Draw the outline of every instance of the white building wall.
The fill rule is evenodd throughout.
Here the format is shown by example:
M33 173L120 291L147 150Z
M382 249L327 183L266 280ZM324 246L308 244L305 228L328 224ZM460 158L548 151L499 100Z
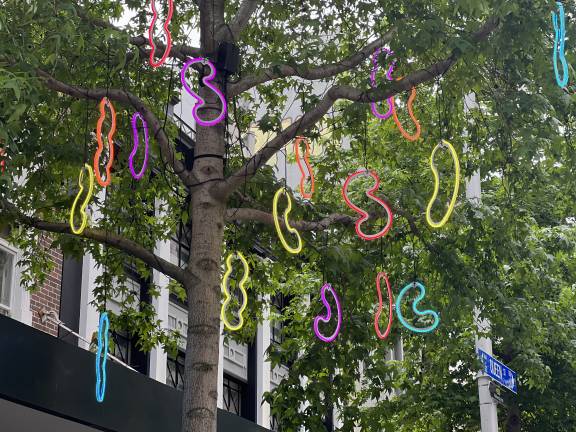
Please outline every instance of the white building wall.
M159 288L160 296L152 300L156 313L157 319L161 321L161 326L168 329L169 303L169 290L168 288L169 278L165 275L155 270L153 272L153 283ZM155 347L150 353L150 377L162 383L166 383L167 359L167 353L160 347ZM157 244L155 252L158 256L166 260L170 260L170 241L162 241Z

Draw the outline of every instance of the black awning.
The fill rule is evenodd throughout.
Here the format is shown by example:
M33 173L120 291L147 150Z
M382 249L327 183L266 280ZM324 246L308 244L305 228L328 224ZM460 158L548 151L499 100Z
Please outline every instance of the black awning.
M107 367L108 378L104 403L97 403L95 397L95 355L7 317L0 316L0 398L98 429L117 432L179 432L181 413L181 392L109 361ZM218 432L266 432L267 430L249 421L222 410L218 410ZM0 419L0 431L11 430L5 419Z

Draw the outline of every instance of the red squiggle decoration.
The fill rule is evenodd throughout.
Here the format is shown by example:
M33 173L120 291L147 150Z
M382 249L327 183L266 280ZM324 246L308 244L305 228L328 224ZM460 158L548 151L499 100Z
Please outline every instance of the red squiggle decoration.
M111 181L111 170L114 159L114 145L113 138L116 131L116 113L111 101L105 97L100 102L99 108L100 110L100 116L97 123L96 134L98 146L94 156L93 163L94 171L96 179L100 186L105 187L109 185ZM102 128L106 115L106 107L107 105L111 113L111 128L107 135L108 147L108 160L105 169L107 179L103 180L100 171L99 161L104 149L104 146L102 138Z
M0 149L0 173L2 173L3 174L5 170L5 159L4 161L5 154L5 150L1 148Z
M388 204L383 200L372 194L379 188L380 180L376 172L362 169L350 175L346 180L342 188L342 196L348 206L353 210L360 214L362 216L356 221L355 228L356 232L359 237L364 240L375 240L385 235L391 228L393 220L393 214ZM386 211L388 219L386 226L382 230L375 234L365 234L361 229L362 223L369 219L369 215L367 212L353 204L348 197L348 188L351 181L360 175L370 175L375 181L374 187L366 191L366 196L367 196L381 205Z
M296 160L299 169L301 173L300 186L300 192L301 196L305 199L311 199L314 192L315 186L315 179L312 167L309 160L310 154L310 145L308 139L299 135L294 142L294 148ZM302 164L300 156L300 143L304 141L306 148L304 155L304 162L307 168L308 173L310 177L310 192L305 192L306 173Z
M174 10L173 0L168 0L168 13L163 25L164 32L166 36L166 46L163 54L159 61L155 61L156 46L153 39L154 35L154 28L158 17L158 13L156 9L156 0L150 0L150 3L153 15L148 34L148 38L151 49L150 54L150 63L152 67L156 68L162 65L166 60L171 51L172 43L172 38L168 27L172 18Z
M377 335L379 339L384 340L389 334L391 330L393 319L393 296L391 288L387 274L383 272L379 272L376 277L376 286L378 298L378 308L375 315L374 322L374 327ZM381 314L383 310L383 305L381 289L380 282L383 277L386 283L389 302L389 313L388 324L385 332L382 334L380 330L379 322Z

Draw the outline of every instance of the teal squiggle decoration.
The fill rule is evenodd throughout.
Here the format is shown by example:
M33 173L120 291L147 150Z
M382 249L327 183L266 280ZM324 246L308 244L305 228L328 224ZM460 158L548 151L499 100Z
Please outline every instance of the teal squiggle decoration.
M109 320L107 312L103 312L100 316L98 334L98 347L96 355L96 399L99 403L103 402L106 389L106 365L108 354L108 344Z
M565 23L565 16L563 4L560 2L556 2L558 9L558 13L554 12L551 12L552 20L555 32L553 58L553 62L556 81L559 87L563 88L567 86L569 78L568 65L565 56L565 40L566 36ZM561 79L558 68L558 59L562 64L563 75Z
M438 313L432 310L427 310L421 311L416 307L425 296L426 292L425 286L419 282L410 282L402 289L397 298L395 307L398 318L402 325L413 332L420 333L426 333L431 332L436 329L440 321ZM413 287L419 289L420 293L416 299L412 302L412 309L415 314L421 316L431 315L434 319L433 324L427 327L419 328L421 327L415 327L408 323L404 318L401 311L401 303L403 298L407 291Z

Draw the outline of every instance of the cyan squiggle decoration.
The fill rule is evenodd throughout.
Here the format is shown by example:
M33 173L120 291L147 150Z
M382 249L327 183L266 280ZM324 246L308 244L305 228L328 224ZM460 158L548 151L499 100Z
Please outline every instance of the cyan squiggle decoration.
M557 2L558 12L551 12L552 20L555 32L553 59L553 63L556 81L559 87L563 88L567 86L569 79L568 65L565 56L565 40L566 36L565 31L565 17L563 4L561 2ZM560 76L558 68L558 59L562 64L562 79Z
M96 356L96 399L99 403L103 402L106 388L106 365L108 354L108 344L109 320L107 312L103 312L100 316L98 335L98 346Z
M439 324L440 319L437 312L430 310L419 311L417 307L418 303L425 297L426 291L425 286L419 282L411 282L404 287L399 294L396 300L396 304L395 308L399 320L403 326L412 331L418 333L424 333L433 332ZM409 290L414 287L419 289L420 293L416 299L412 302L412 309L415 314L421 316L431 315L435 320L432 325L423 328L415 327L408 323L403 317L401 309L401 303L404 296L407 292Z

